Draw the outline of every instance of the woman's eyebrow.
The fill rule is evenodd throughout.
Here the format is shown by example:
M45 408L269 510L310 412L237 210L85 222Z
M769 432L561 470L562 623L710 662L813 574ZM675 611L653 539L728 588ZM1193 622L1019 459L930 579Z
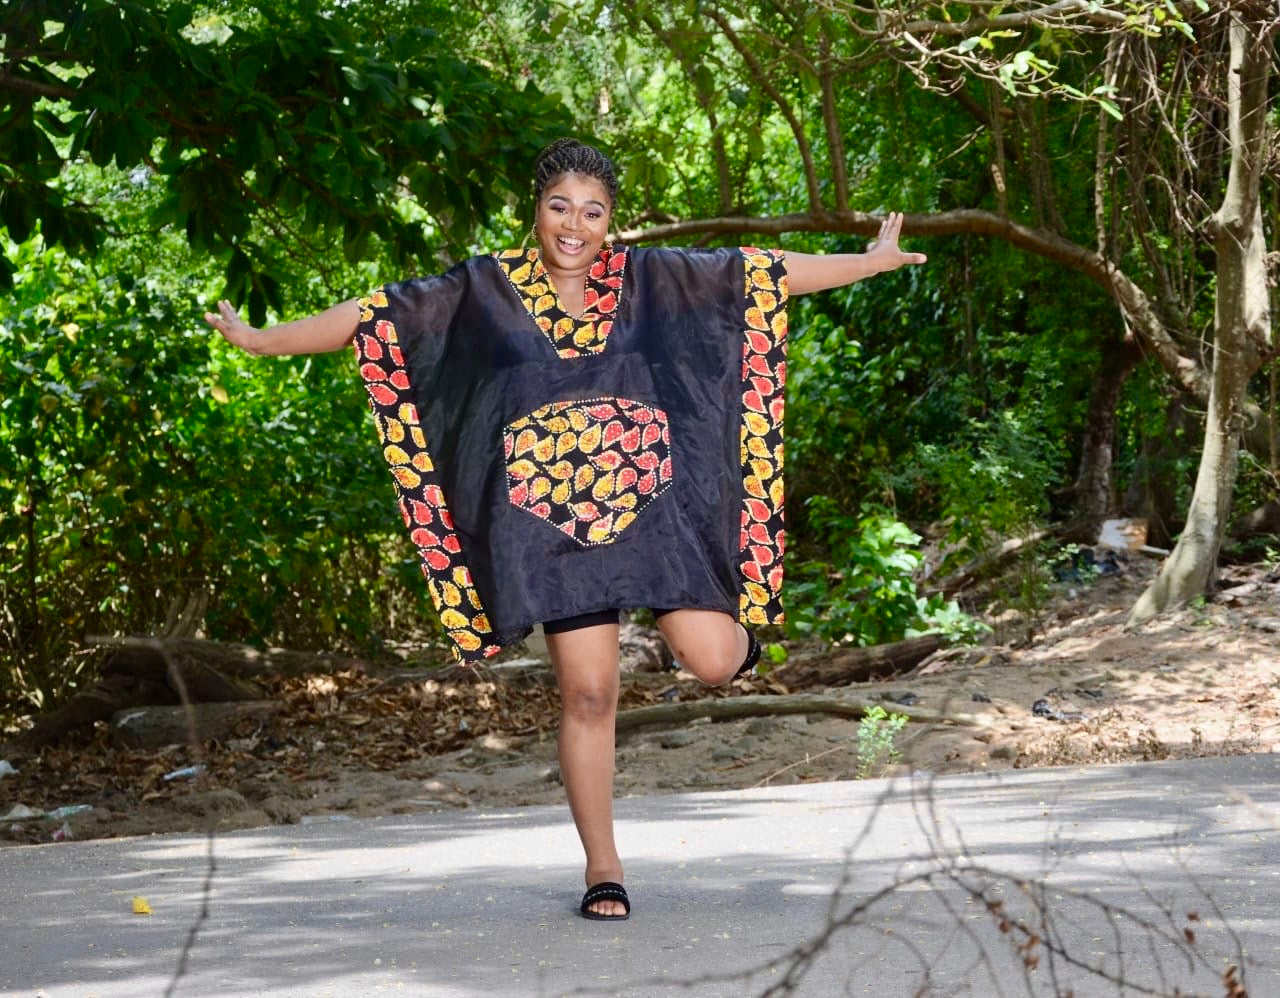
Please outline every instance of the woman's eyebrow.
M550 202L557 201L561 201L572 204L571 199L564 195L553 195L547 200ZM585 205L596 205L602 209L605 207L604 203L596 199L588 199L581 203Z

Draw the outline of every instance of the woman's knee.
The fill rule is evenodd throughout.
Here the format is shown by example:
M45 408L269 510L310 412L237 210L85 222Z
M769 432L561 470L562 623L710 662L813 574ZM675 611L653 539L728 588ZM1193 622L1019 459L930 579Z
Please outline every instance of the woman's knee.
M575 681L561 684L562 712L579 720L590 722L612 721L616 713L618 697L618 684L614 682Z
M680 664L695 675L702 682L712 686L725 685L733 679L742 663L742 658L735 645L728 648L718 647L701 650L696 656L690 656L689 660L681 660Z

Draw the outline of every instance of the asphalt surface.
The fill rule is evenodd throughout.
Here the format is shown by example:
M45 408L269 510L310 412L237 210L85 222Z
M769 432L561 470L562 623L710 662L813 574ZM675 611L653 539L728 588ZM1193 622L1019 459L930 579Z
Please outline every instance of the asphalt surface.
M1122 767L1069 768L625 799L617 805L618 833L635 910L627 923L589 922L575 914L582 888L580 848L564 807L463 811L269 828L207 836L176 835L0 849L0 994L27 996L350 996L354 995L505 996L582 994L735 996L780 993L811 995L1001 995L1226 994L1221 975L1236 964L1252 998L1280 996L1280 756L1263 755ZM145 897L154 914L132 914L133 896Z

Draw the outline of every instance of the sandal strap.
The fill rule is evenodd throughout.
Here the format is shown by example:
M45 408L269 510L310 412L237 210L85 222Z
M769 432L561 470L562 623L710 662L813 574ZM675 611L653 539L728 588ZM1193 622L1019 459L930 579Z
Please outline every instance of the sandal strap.
M743 663L735 674L734 679L747 675L753 674L762 654L762 648L753 631L744 627L749 640L749 647Z
M580 907L584 912L592 905L603 900L612 900L620 902L628 914L630 910L630 905L627 893L623 886L615 882L601 882L589 888L584 895Z

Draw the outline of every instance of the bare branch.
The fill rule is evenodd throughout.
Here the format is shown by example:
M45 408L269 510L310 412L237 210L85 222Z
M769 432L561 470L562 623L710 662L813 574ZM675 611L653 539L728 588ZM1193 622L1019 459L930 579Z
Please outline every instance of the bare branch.
M803 127L790 104L770 81L768 73L745 44L721 11L708 8L705 15L717 24L754 76L754 81L775 104L790 126L804 165L804 172L811 212L818 214L824 211L812 151Z
M40 82L26 77L14 75L8 72L0 72L0 92L8 91L53 99L71 99L75 97L76 91L73 87Z
M906 214L902 231L909 236L937 237L964 234L998 237L1019 248L1081 273L1104 289L1116 301L1127 324L1176 383L1199 400L1208 400L1209 377L1197 361L1184 355L1144 290L1111 260L1056 233L1023 225L1005 216L980 209L961 209L927 214ZM872 238L879 231L880 217L864 212L817 213L797 213L775 216L729 216L707 219L693 219L618 233L618 238L626 242L651 242L700 235L779 235L789 232L855 233Z
M834 87L833 70L827 58L830 48L830 42L824 31L824 36L820 43L820 53L822 60L819 78L821 88L823 117L828 143L828 150L832 171L836 208L840 212L849 211L848 184L844 148L837 111Z
M1125 26L1127 18L1118 2L1108 5L1089 0L1058 0L1058 2L1035 6L1029 10L998 14L991 17L962 20L916 20L903 23L900 30L914 34L925 34L955 37L966 37L986 32L1019 28L1045 28L1070 22L1076 28L1082 22L1109 29Z

